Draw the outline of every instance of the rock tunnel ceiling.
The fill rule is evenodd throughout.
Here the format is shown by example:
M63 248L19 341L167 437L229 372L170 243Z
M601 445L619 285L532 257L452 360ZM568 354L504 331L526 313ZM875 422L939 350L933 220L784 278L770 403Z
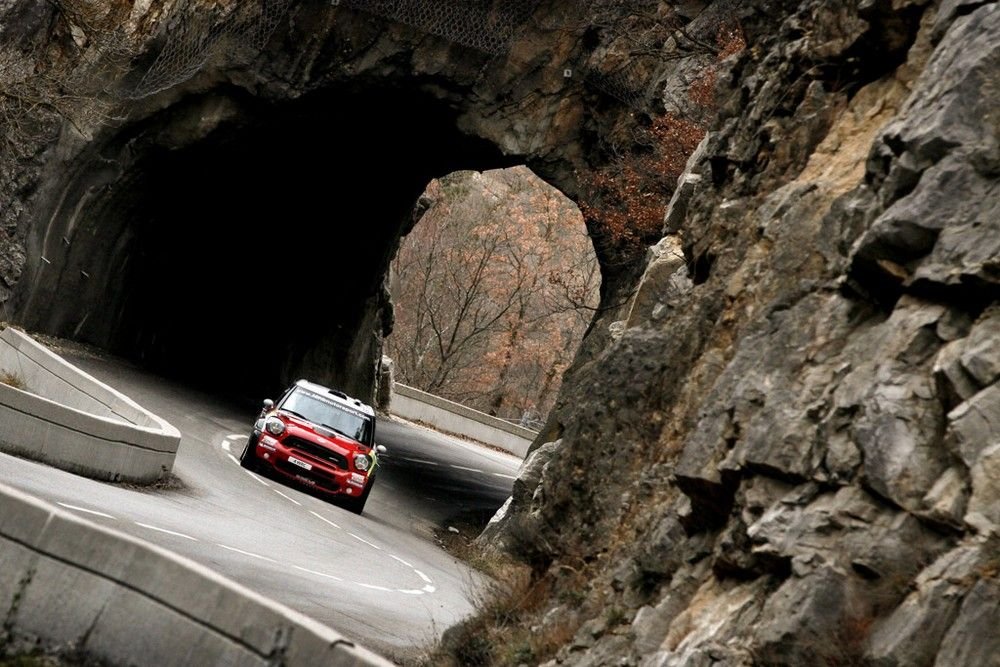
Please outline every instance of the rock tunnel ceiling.
M291 103L261 106L247 96L226 97L218 92L183 102L149 124L127 143L136 154L122 177L86 200L64 230L52 229L39 252L47 258L24 307L26 325L97 344L189 380L240 389L252 396L274 391L305 368L320 367L343 385L343 378L364 377L378 346L371 336L358 336L358 331L381 331L388 303L382 287L384 273L414 203L430 177L463 166L492 167L506 164L493 147L457 134L453 119L430 100L394 89L351 94L348 106L337 93L313 94ZM211 133L188 145L170 148L161 143L164 136L183 136L190 117L225 117ZM88 168L79 177L82 188L99 176ZM359 382L349 389L364 393L367 387ZM58 295L74 293L72 301Z
M608 132L643 99L634 90L649 83L650 68L635 77L636 63L614 63L606 73L584 59L578 47L586 26L568 4L521 0L513 3L352 0L329 4L275 0L231 5L188 0L146 13L125 5L102 15L60 17L84 32L77 65L66 78L105 77L100 92L64 128L55 150L34 163L33 199L17 223L24 247L22 261L3 279L14 292L5 309L25 327L89 342L194 381L222 382L248 396L271 391L304 372L369 397L380 346L392 318L382 279L401 235L412 225L411 208L428 180L457 169L488 169L526 162L546 180L574 195L574 172L584 161L593 133ZM587 117L582 95L588 92L609 109L601 121ZM134 52L126 66L120 54Z

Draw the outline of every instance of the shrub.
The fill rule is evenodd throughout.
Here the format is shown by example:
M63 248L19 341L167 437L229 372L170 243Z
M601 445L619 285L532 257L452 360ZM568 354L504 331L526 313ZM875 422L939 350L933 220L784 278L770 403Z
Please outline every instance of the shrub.
M14 388L23 390L26 389L26 383L23 377L19 374L17 372L5 370L0 370L0 383L5 384Z

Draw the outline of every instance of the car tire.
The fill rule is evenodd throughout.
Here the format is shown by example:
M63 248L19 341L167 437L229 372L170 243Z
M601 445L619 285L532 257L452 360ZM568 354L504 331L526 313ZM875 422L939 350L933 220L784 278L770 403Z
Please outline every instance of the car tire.
M254 471L258 471L260 468L259 460L256 455L256 448L257 442L260 436L256 432L251 432L246 445L241 455L239 460L242 467L248 470Z
M375 481L374 474L369 480L362 494L357 497L347 497L342 499L341 503L344 508L356 514L361 515L365 506Z

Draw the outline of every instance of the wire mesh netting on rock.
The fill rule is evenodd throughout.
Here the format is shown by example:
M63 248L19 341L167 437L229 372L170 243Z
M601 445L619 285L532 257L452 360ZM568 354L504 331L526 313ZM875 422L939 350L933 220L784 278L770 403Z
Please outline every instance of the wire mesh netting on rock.
M166 41L161 51L135 88L127 93L126 97L141 98L169 88L192 77L214 56L224 52L230 57L237 57L242 49L249 55L258 52L263 48L293 0L256 0L222 4L194 9L192 1L178 3L168 24Z
M339 0L339 4L405 24L456 43L488 53L499 55L507 52L519 31L539 4L539 0L508 0L501 2L494 0Z

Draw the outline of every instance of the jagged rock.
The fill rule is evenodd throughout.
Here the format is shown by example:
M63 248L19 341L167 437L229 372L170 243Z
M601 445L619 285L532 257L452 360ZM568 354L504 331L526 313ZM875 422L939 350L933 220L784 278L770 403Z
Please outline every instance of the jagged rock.
M865 657L875 667L905 667L918 664L930 664L929 657L936 654L941 641L957 615L962 602L984 559L982 546L962 546L946 553L924 570L915 580L915 590L874 630L869 640Z
M686 262L679 242L674 236L666 236L649 250L650 259L631 304L629 313L626 319L626 327L631 327L650 320L659 320L666 316L671 308L675 307L690 290L693 285L687 275Z
M1000 664L1000 634L996 630L1000 625L1000 583L996 580L994 571L994 577L979 579L964 600L959 614L943 639L935 662L935 666L960 665L994 667Z
M512 487L512 495L499 510L476 539L477 543L488 548L496 548L502 550L504 546L502 538L503 525L502 521L506 517L512 502L529 503L534 495L539 492L539 487L542 481L545 468L558 449L561 441L557 440L543 444L529 453L521 465L517 476Z
M24 267L26 258L23 247L16 240L8 238L7 234L0 230L0 287L9 288L17 284ZM0 303L4 302L1 298Z
M689 605L691 599L698 590L708 569L707 562L702 561L692 566L687 564L673 576L666 590L655 606L644 606L636 613L632 623L632 630L635 635L636 647L640 655L655 655L661 648L671 624Z
M948 405L957 405L970 398L978 392L980 387L964 367L961 360L967 342L963 339L950 342L943 347L938 354L934 364L933 372L940 391L948 400Z
M984 527L984 522L988 522L989 529L993 531L1000 531L1000 434L996 434L991 445L982 451L971 470L972 490L968 505L966 522L982 531Z
M885 161L889 169L877 168L885 177L883 192L889 206L855 247L856 274L868 273L905 285L927 283L972 289L1000 282L996 259L1000 254L1000 190L995 176L1000 168L1000 139L984 120L1000 103L1000 7L993 4L966 6L967 15L958 16L947 30L898 119L885 128L882 145L872 156ZM943 196L951 203L942 211L937 205ZM927 210L939 210L939 214L927 216ZM956 13L954 4L944 11Z
M1000 347L997 343L997 338L1000 333L1000 308L996 307L990 309L975 323L964 342L963 350L960 358L962 366L980 387L986 387L1000 379Z
M703 176L695 170L701 169L708 144L711 138L711 134L707 134L686 162L685 169L679 177L676 188L668 204L664 220L664 230L669 234L681 228L683 222L687 214L688 204L697 187L701 183Z
M982 452L993 443L1000 439L1000 384L995 384L973 396L948 413L948 432L946 438L954 451L970 469L977 463Z
M801 571L830 566L843 571L854 571L866 579L899 578L916 575L923 563L928 561L944 548L944 540L910 515L893 511L856 487L845 487L834 493L826 493L808 500L815 487L808 486L795 490L774 504L755 522L746 529L753 546L752 552L773 560L798 561Z
M684 554L683 545L687 540L688 536L679 519L671 514L667 514L652 532L650 537L643 546L636 558L636 565L641 572L663 577L670 575L678 568L683 561Z
M760 623L756 631L755 657L761 663L775 666L784 665L791 667L806 664L853 664L858 652L858 644L863 638L850 636L846 621L850 613L851 597L849 576L844 572L829 566L821 566L802 576L792 576L769 597L760 614Z
M926 509L921 515L930 520L955 528L960 528L966 510L969 494L969 484L967 476L956 466L946 470L934 484L923 499L922 504Z
M611 323L608 327L609 336L612 341L616 341L621 338L627 326L626 321L616 321Z
M687 608L672 620L658 652L652 653L639 664L643 667L679 667L688 665L713 664L712 656L730 654L729 658L738 660L734 664L744 664L749 655L739 650L743 647L737 638L743 626L756 622L761 612L764 592L768 584L765 578L753 582L735 585L723 584L710 580L700 587L689 602ZM742 652L742 662L737 658Z
M377 408L385 412L389 410L394 389L395 379L394 362L390 357L383 355L380 360L379 370L377 378L376 402Z

